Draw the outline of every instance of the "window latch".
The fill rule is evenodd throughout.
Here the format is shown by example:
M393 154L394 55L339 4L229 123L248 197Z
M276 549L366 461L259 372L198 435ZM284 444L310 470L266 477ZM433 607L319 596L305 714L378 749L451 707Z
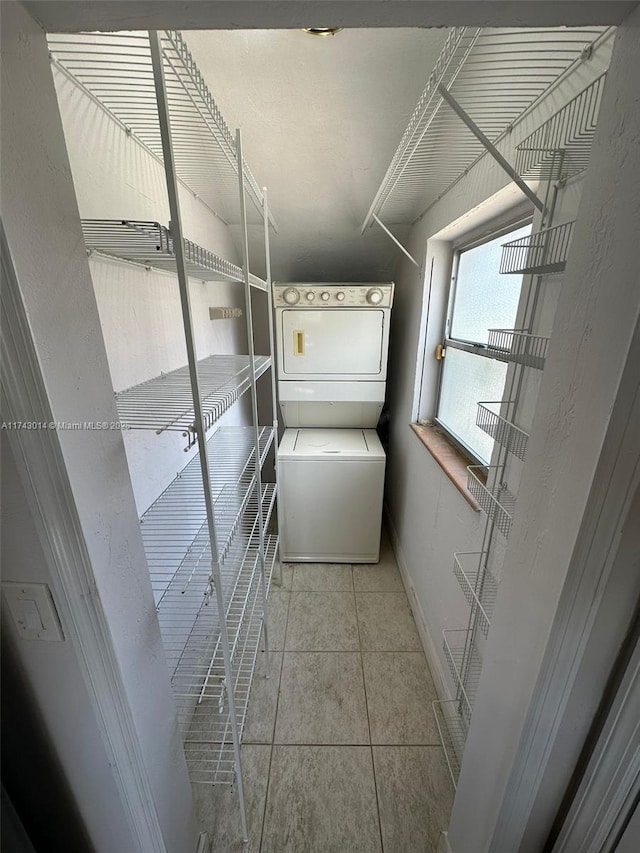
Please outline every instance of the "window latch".
M438 344L435 349L435 353L434 353L436 360L440 361L445 358L446 349L443 344Z

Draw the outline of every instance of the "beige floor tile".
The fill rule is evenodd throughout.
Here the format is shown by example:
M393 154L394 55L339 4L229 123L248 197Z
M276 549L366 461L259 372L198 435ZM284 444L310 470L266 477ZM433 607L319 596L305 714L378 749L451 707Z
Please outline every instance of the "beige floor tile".
M437 697L424 654L418 653L363 653L364 676L372 743L386 745L440 745L431 704Z
M293 591L291 596L285 644L286 651L358 651L359 645L354 594L350 592L299 592Z
M356 596L357 612L362 651L417 651L422 649L421 643L405 592L392 593L358 592Z
M243 743L272 743L275 724L283 652L270 652L270 678L265 678L266 665L264 652L260 652L256 667L249 700L247 717L243 734Z
M304 563L298 563L294 566L292 589L296 591L353 591L352 568L350 564Z
M284 656L275 737L275 743L296 744L365 744L370 743L361 659L359 652L286 652Z
M404 586L398 569L394 559L388 559L372 565L353 565L353 578L355 592L404 592Z
M381 847L371 752L370 747L350 746L274 746L263 835L262 853L381 853Z
M238 796L235 786L225 785L214 786L197 784L193 788L196 813L200 829L208 833L212 851L224 851L224 853L247 853L247 849L243 847ZM254 745L256 746L243 746L241 756L249 833L249 853L259 853L265 802L269 773L271 746Z
M291 594L290 591L272 586L269 593L268 602L268 620L270 648L275 651L280 651L284 649L285 635Z
M447 828L453 799L453 788L441 747L423 746L394 746L390 747L373 747L373 753L384 853L416 853L420 851L436 853L440 831Z
M274 578L271 582L275 588L286 589L290 590L291 588L293 573L293 564L289 563L282 563L282 583L280 584L276 583L276 573L274 570Z

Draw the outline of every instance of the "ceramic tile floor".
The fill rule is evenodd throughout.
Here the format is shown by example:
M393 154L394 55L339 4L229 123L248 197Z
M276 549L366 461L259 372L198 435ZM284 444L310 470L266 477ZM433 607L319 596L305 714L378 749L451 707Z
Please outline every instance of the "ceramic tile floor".
M271 678L264 678L265 657L261 654L251 695L242 751L251 853L436 853L440 829L446 828L454 795L432 714L431 701L437 698L391 547L383 534L380 563L374 566L319 564L284 564L282 587L273 586L270 597ZM208 831L213 853L242 853L236 790L225 787L194 786L200 826Z

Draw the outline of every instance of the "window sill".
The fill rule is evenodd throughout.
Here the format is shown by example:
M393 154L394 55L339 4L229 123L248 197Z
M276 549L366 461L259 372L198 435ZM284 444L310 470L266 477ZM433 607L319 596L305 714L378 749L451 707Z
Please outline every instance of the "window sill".
M480 511L480 507L467 488L467 467L470 463L457 448L452 445L438 428L432 425L425 425L412 423L411 428L433 457L443 471L462 495L474 511Z

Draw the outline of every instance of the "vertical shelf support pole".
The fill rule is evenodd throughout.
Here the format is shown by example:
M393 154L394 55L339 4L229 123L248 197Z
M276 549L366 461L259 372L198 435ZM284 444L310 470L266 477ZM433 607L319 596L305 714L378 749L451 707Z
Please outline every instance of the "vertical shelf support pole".
M194 409L194 420L197 438L211 554L211 581L215 591L223 652L229 716L232 732L243 841L248 842L247 820L240 757L240 738L236 713L228 632L225 616L224 598L221 581L215 525L215 514L210 486L209 466L202 413L196 354L184 250L183 234L172 142L160 37L158 31L149 31L149 37L159 121L162 141L165 172L171 219L171 230L177 265L177 271Z
M278 411L277 406L276 355L274 328L274 321L270 246L269 223L269 212L267 187L263 191L263 214L267 294L267 304L270 351L272 357L271 374L271 384L274 438L274 460L277 467L278 443ZM282 586L282 566L278 557L278 582Z
M257 493L257 512L259 535L259 555L263 604L263 615L262 620L266 662L266 677L270 677L269 646L267 620L267 593L265 559L265 541L264 520L262 504L262 481L260 452L256 378L255 371L255 355L251 298L248 236L245 189L241 131L236 129L236 149L242 234L243 269L248 346L250 363L252 420L254 428L255 440L254 466L255 470L255 486ZM270 369L273 371L273 362Z

